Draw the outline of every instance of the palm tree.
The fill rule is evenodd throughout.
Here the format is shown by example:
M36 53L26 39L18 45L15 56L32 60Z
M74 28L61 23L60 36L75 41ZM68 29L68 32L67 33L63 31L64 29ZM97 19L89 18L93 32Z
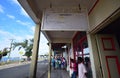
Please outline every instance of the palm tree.
M10 51L11 50L7 50L9 49L5 47L2 52L2 50L0 50L0 59L1 61L2 57L7 55Z
M32 54L33 44L34 40L32 39L29 40L25 40L22 42L14 42L13 45L13 51L16 47L20 47L18 49L19 51L22 47L25 51L25 54L23 55L27 56L28 60Z

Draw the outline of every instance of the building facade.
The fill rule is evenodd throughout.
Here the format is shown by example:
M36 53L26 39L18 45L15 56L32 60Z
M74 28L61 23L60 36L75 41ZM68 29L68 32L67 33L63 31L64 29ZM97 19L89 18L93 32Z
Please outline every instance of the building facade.
M64 52L66 50L61 48L63 46L67 45L67 49L66 51L68 55L68 61L70 57L76 60L77 60L77 57L90 57L92 72L93 78L120 78L120 31L119 33L120 27L120 0L91 0L87 1L83 0L18 0L19 2L33 20L36 24L36 27L34 39L35 40L33 50L34 52L32 60L30 75L31 78L35 78L36 63L38 51L40 32L42 31L44 35L45 35L49 42L50 52L50 56L52 51ZM87 49L88 52L84 51ZM47 76L50 77L50 74ZM68 66L70 65L69 63Z

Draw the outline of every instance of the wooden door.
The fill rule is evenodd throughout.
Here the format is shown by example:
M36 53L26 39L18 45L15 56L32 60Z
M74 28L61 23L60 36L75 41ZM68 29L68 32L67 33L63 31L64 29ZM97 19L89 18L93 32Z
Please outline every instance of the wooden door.
M96 37L97 44L98 48L98 51L100 59L102 70L103 74L103 78L120 78L120 46L119 46L115 36L113 35L103 34L105 35L101 34L97 34Z

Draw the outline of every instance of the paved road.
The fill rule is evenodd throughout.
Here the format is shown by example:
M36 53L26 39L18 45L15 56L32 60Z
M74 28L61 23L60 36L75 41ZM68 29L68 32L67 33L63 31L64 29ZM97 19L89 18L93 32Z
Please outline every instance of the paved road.
M28 78L29 74L29 72L30 64L27 64L19 66L9 68L3 69L0 70L0 78ZM43 74L47 71L48 67L46 66L48 65L47 61L41 61L43 62L38 62L37 73L37 78L40 78L42 75Z

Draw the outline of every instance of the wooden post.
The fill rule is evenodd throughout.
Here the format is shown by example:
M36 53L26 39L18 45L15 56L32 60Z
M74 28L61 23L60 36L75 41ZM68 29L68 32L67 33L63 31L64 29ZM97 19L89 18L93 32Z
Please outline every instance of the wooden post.
M49 43L49 60L48 73L48 78L51 78L51 51L52 53L51 47L51 43Z
M29 78L36 78L37 65L38 55L39 46L40 36L41 26L40 25L36 25L34 36L34 40L33 49L32 56L32 60L30 68Z

